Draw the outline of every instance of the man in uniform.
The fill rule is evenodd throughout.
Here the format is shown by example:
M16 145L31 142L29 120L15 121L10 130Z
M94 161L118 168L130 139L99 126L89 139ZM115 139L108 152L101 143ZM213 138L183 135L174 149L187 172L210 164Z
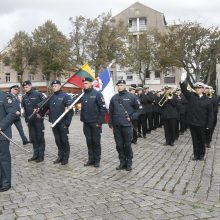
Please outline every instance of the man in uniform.
M191 134L193 143L193 152L194 156L191 160L198 160L203 161L204 159L206 147L205 149L205 130L208 129L206 130L212 129L213 119L213 105L211 104L211 100L206 96L203 94L204 90L204 84L199 82L198 82L194 84L194 88L195 92L191 92L187 90L187 86L185 82L186 76L184 72L181 77L180 87L183 94L186 98L188 101L187 118L187 122L188 122Z
M176 124L179 117L178 110L178 103L177 98L173 95L172 90L173 89L169 86L166 86L164 95L162 99L166 99L166 101L164 101L164 103L162 107L162 115L164 126L165 136L166 142L163 144L166 145L174 146L174 142L176 138ZM170 97L170 98L167 97L171 96Z
M18 131L23 143L23 145L25 145L29 143L30 143L24 133L23 128L21 121L20 115L21 117L21 112L20 101L18 97L19 90L19 86L18 85L14 85L10 87L9 91L12 95L15 102L16 107L17 111L16 113L19 117L14 121L14 125L15 125Z
M145 117L146 129L147 129L145 134L142 135L145 137L146 137L146 133L151 133L151 130L153 130L153 106L152 104L154 100L154 96L152 92L149 91L149 86L146 85L142 88L144 88L143 93L143 98L142 102L141 102L143 106L143 110L145 113Z
M137 140L138 134L137 130L138 128L138 118L136 119L132 119L133 133L132 141L130 141L134 144L137 144ZM134 95L136 95L136 89L133 87L129 87L129 92Z
M44 133L44 127L43 118L37 113L33 115L34 114L32 113L37 112L38 106L39 103L42 102L45 97L43 94L33 89L31 83L29 80L25 81L24 81L22 85L25 92L25 94L22 100L22 107L24 108L25 114L25 120L28 126L30 139L33 145L33 156L27 161L31 161L42 162L44 159L45 144ZM30 117L32 114L33 116L34 117Z
M88 161L83 165L86 166L93 166L97 168L100 166L101 154L101 140L102 124L104 121L104 117L107 110L106 109L105 102L102 93L98 91L93 88L93 80L90 78L86 77L83 81L84 87L84 94L80 101L81 103L81 113L80 118L83 123L83 129L86 139L86 141L88 149Z
M129 93L126 89L126 84L125 80L119 80L116 84L118 88L118 94L114 95L111 99L109 109L109 127L113 129L114 136L116 144L116 148L119 155L120 165L115 169L120 170L125 169L128 171L132 171L132 164L133 154L131 146L132 134L132 123L131 123L133 119L137 120L140 113L141 113L142 107L138 98L134 95Z
M12 137L11 126L13 122L17 117L15 104L12 96L11 95L0 91L0 131L2 132L10 138ZM9 142L5 137L0 134L0 192L8 191L11 187L11 157L9 149Z
M54 164L59 163L61 163L61 165L65 165L68 163L70 151L70 146L69 142L68 137L69 130L68 129L71 123L72 118L73 114L73 110L69 111L55 127L53 127L53 131L55 139L56 144L58 148L58 157L54 162ZM71 97L67 94L61 90L61 83L59 80L55 80L51 82L52 91L54 92L52 96L49 101L40 113L43 116L49 108L49 122L54 123L60 116L71 103Z

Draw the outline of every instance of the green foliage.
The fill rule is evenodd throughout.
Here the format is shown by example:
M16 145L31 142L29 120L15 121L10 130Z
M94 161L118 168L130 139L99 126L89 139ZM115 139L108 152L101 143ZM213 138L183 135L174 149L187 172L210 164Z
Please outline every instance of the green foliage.
M64 69L69 65L70 49L70 45L68 39L57 29L56 25L51 22L52 21L47 21L41 26L34 30L33 34L34 48L35 53L37 56L36 63L38 67L45 76L48 81L50 77L55 78L59 76L64 74Z

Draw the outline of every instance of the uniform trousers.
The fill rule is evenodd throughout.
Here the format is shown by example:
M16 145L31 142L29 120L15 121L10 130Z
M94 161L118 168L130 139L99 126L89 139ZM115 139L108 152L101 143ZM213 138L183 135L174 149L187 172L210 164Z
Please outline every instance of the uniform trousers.
M95 123L85 123L84 121L83 127L83 131L86 138L86 140L88 151L88 162L93 163L99 163L101 159L101 137L102 129L101 127L97 127L97 124Z
M58 148L58 159L61 161L68 161L70 152L70 146L68 136L69 131L67 127L62 123L58 123L52 130L54 135L56 144Z
M4 187L11 186L11 157L9 149L9 141L7 140L0 140L0 187Z
M198 159L203 158L205 155L205 129L206 131L205 127L192 125L189 125L190 130L192 138L193 144L193 153L195 158Z
M33 145L33 151L34 149L33 156L33 157L38 158L44 158L45 145L44 132L44 126L43 119L35 119L29 122L28 123L29 133L30 139Z
M130 166L132 165L133 153L131 145L132 133L132 128L129 126L113 126L113 130L114 138L116 143L116 147L119 157L120 163L122 166L127 165L125 166Z

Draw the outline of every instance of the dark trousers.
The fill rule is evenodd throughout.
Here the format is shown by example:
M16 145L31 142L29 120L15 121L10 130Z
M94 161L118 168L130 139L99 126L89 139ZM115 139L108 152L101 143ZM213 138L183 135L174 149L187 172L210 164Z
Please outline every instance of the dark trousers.
M153 128L153 117L152 112L147 112L145 116L146 118L145 122L146 124L147 131L151 131Z
M176 136L176 126L177 120L175 119L164 119L163 124L164 122L164 127L165 135L166 143L169 144L174 143Z
M179 130L180 124L180 120L176 120L176 124L175 135L175 140L178 140L179 136Z
M53 128L53 132L55 139L56 144L58 148L58 157L60 161L68 161L70 152L70 147L68 137L69 130L68 129L64 124L60 123L59 123Z
M137 129L138 131L137 125L138 127L138 120L132 120L133 130L133 136L132 140L135 142L137 141L138 134Z
M44 132L44 126L43 119L36 119L28 123L29 133L30 139L33 145L33 151L34 149L33 156L33 157L40 158L44 158L45 145Z
M193 146L193 151L194 157L198 159L204 157L205 155L205 128L203 127L191 125L189 125L190 130L192 138Z
M114 137L116 144L116 148L119 156L120 164L123 165L131 166L132 165L133 153L131 146L132 132L132 128L128 126L127 127L119 126L114 126L113 129Z
M186 114L180 114L180 132L182 133L186 131Z
M94 123L84 123L83 126L83 131L86 138L86 141L88 149L88 161L91 162L99 163L101 159L101 135L102 129L103 128L95 126L98 124Z
M153 127L156 128L160 127L159 126L159 116L160 116L158 112L154 112L153 114L154 118L153 116L154 120L154 124Z
M213 129L205 129L205 144L210 145L211 141L212 141L212 137Z
M141 114L138 119L138 133L145 135L146 135L147 129L146 119L146 115L145 114Z
M20 118L16 120L15 119L14 124L16 127L23 142L27 142L28 141L27 138L24 133L23 128L21 121L21 118Z
M11 186L11 157L9 149L9 141L5 140L1 140L0 143L0 186L2 187Z

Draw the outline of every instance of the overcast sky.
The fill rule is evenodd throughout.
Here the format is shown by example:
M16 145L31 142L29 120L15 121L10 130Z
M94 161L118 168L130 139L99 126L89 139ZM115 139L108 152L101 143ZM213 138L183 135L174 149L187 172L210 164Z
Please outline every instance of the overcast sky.
M0 51L6 46L8 41L13 37L15 33L21 30L31 33L36 28L49 19L53 21L64 34L68 35L71 30L69 19L69 17L73 17L81 15L85 17L95 18L96 17L103 12L107 12L111 11L113 16L119 13L137 1L133 0L0 0ZM220 0L182 0L184 1L176 0L140 0L139 2L145 5L163 13L169 25L174 21L183 20L197 21L203 23L207 26L220 26Z

